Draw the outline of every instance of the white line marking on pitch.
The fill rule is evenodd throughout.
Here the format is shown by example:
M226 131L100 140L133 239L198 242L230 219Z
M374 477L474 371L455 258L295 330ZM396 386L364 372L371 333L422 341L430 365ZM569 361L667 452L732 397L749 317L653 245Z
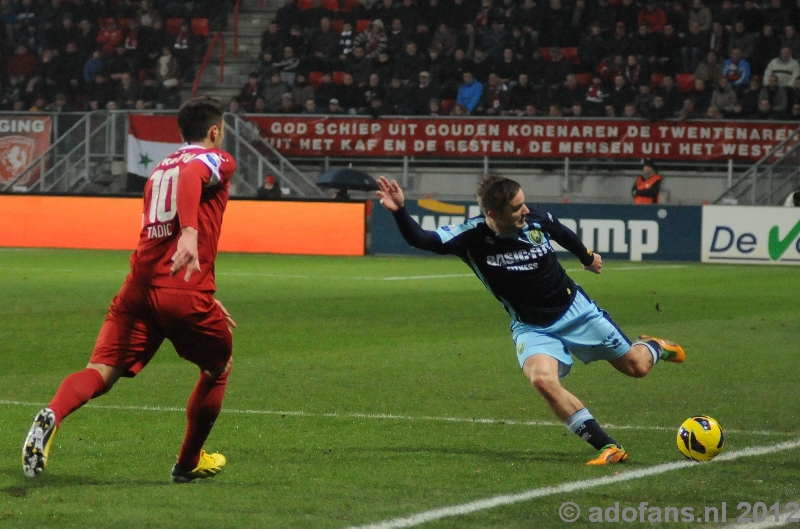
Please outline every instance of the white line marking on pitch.
M358 526L354 526L348 529L390 529L410 527L445 518L460 516L501 506L523 502L538 498L577 491L639 479L695 466L697 463L685 461L657 465L643 469L605 477L571 482L525 491L521 493L496 496L467 503L443 507L389 520ZM713 461L705 464L716 464L721 461L730 461L745 457L750 457L774 453L800 447L800 439L774 445L748 448L722 454ZM748 528L754 527L747 524Z
M371 414L354 412L348 413L320 413L297 411L235 409L223 407L223 413L235 414L280 415L303 417L323 417L341 419L361 419L463 423L542 427L563 427L563 423L554 421L526 421L503 419L454 417L440 416L417 416L393 414ZM184 412L185 407L155 406L143 406L121 405L89 403L85 407L114 410ZM604 423L603 427L612 430L669 431L678 431L674 428L659 426L619 425ZM743 430L724 429L728 434L732 433L765 436L796 436L797 432L750 431ZM7 405L41 407L47 404L39 402L29 402L6 400L0 400L0 405Z

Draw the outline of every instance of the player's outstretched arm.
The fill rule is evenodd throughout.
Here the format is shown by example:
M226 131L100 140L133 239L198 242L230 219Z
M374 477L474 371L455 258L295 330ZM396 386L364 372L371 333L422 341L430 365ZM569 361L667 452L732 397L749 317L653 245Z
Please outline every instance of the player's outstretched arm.
M380 203L388 210L394 212L403 207L404 203L404 195L396 180L389 181L385 176L381 176L377 181L380 190L376 192L376 196L380 199Z
M186 271L184 279L187 283L194 272L199 272L200 270L197 240L198 233L196 228L188 226L182 229L178 240L176 252L172 255L170 259L173 263L170 269L171 276L175 276L182 268L186 267Z
M592 272L597 274L601 274L602 264L602 259L599 253L593 253L593 262L589 265L584 265L584 269Z

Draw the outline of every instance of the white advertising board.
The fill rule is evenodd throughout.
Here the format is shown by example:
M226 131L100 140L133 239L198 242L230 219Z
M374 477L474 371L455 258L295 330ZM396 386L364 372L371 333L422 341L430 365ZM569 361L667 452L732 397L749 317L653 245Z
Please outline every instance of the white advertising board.
M800 208L743 206L704 206L702 217L702 243L701 256L702 262L715 263L783 264L800 265Z

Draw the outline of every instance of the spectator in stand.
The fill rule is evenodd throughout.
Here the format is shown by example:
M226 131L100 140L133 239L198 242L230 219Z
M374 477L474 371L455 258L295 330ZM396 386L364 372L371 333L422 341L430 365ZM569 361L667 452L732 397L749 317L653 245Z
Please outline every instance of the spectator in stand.
M675 83L675 78L670 75L665 75L661 81L661 85L658 89L658 94L664 98L664 104L671 115L678 111L683 103L683 95L679 87Z
M505 116L509 114L508 107L508 86L494 73L490 73L481 95L481 101L475 111L490 116Z
M463 31L459 32L457 36L457 47L462 49L466 58L470 59L474 58L474 53L476 49L480 47L480 36L474 24L470 22L463 25Z
M649 84L642 84L638 86L638 92L633 102L634 108L637 116L642 117L648 116L653 105L654 95L651 91Z
M653 98L651 106L643 116L652 121L662 121L671 117L673 113L667 108L664 99L661 95L656 94Z
M68 101L66 95L62 93L56 94L54 102L50 104L45 107L45 111L50 112L72 112L74 109Z
M52 45L62 53L65 49L68 42L76 42L80 37L80 31L75 25L71 14L67 14L53 30L52 30L50 39Z
M25 87L24 80L20 75L13 75L8 78L7 83L3 83L2 100L0 103L0 107L4 110L11 110L15 102L23 100Z
M472 71L475 78L479 80L485 79L487 78L491 68L491 64L485 55L482 49L478 48L475 52L470 68Z
M615 7L610 5L608 0L598 0L593 9L589 3L589 19L594 23L596 22L602 35L606 36L611 34L617 21L621 21L625 24L624 19L620 15L621 15ZM634 24L639 12L634 12L633 17Z
M753 119L758 112L759 102L762 87L758 77L752 77L747 88L741 95L742 113L745 119Z
M434 33L431 44L432 48L436 49L441 56L449 56L454 53L457 43L457 36L445 22L441 22L437 27L437 31Z
M732 31L737 20L737 10L732 1L730 0L723 0L721 4L714 6L713 19L720 22L725 27L728 32Z
M702 32L696 22L689 24L689 31L686 35L684 41L684 46L681 51L683 72L689 73L694 72L701 61L708 51L708 46L709 40L707 32Z
M632 103L636 94L633 88L627 84L623 75L619 74L614 77L614 85L610 92L607 100L614 108L616 114L620 116L623 112L625 104Z
M141 40L139 46L142 50L140 53L141 67L145 69L155 69L158 60L161 55L163 47L171 45L171 37L163 25L163 21L157 17L153 22L152 26L148 28L143 27Z
M417 46L413 41L409 41L405 46L405 51L396 58L394 70L396 75L406 84L410 84L419 77L419 72L423 70L425 61L424 57L418 53Z
M269 50L273 56L277 55L283 48L285 44L285 33L281 30L277 21L275 20L270 21L266 30L262 34L260 44L262 53ZM293 2L295 0L289 0Z
M637 26L647 25L653 33L657 33L661 31L666 23L666 14L663 9L662 9L656 5L655 0L646 0L644 8L638 12Z
M291 90L290 86L282 80L280 72L276 70L273 72L268 81L263 87L260 94L264 99L266 106L268 112L276 112L280 106L282 96ZM326 75L330 83L330 75L326 74Z
M483 85L474 78L471 71L465 71L463 74L463 83L459 88L456 100L457 103L464 106L467 111L471 114L479 104L483 90Z
M510 48L506 48L503 53L503 56L501 60L495 62L491 68L492 72L498 75L498 76L504 83L508 83L516 79L520 72L521 71L520 66L514 56L513 50Z
M643 117L638 114L634 103L626 103L623 109L622 117L628 119Z
M425 115L432 116L439 116L444 115L441 106L441 102L438 98L433 98L428 101L427 114Z
M378 99L383 101L384 97L385 89L380 77L376 72L370 75L368 83L363 89L363 100L365 101L366 107L369 107L374 99ZM366 109L362 109L362 113L366 111Z
M100 49L95 49L85 63L83 71L83 75L84 81L87 85L93 83L98 72L104 69L106 65L106 61Z
M123 109L135 109L136 103L141 97L142 92L136 79L133 79L131 72L122 72L119 84L116 89L114 98L117 103L117 107Z
M311 98L306 100L301 114L321 114L322 112L318 107L315 99Z
M346 62L348 58L353 52L353 44L355 37L351 22L345 18L342 23L342 31L339 36L339 40L337 46L338 66L342 67Z
M590 25L588 33L583 36L578 46L578 53L580 60L581 66L593 72L608 54L606 43L602 35L599 23L594 23Z
M32 75L37 69L37 56L29 50L25 44L18 44L15 49L13 56L9 58L6 64L6 75L9 77L17 75L25 79Z
M560 87L570 73L572 69L571 65L563 55L561 48L555 47L550 49L551 61L544 64L544 86L556 90Z
M508 107L511 114L519 116L524 114L526 106L533 102L535 93L533 87L530 82L529 77L527 73L520 73L517 78L517 82L509 88L508 97Z
M760 32L765 23L764 14L759 5L752 0L745 0L743 8L737 15L737 21L740 21L744 23L746 31L752 33L756 33Z
M626 32L634 32L638 26L638 21L640 6L638 1L630 0L624 0L616 5L616 15L615 20L623 22ZM613 5L609 7L613 9Z
M586 114L590 117L601 117L604 115L608 93L603 84L602 78L598 73L592 76L592 81L587 90L584 106L586 110Z
M628 85L631 86L638 86L644 84L650 85L651 79L651 73L648 64L640 64L639 58L634 54L628 56L626 65L623 70L623 74Z
M339 41L339 35L332 27L330 17L321 17L319 28L313 33L309 42L308 49L311 55L310 69L314 71L326 71L332 68L331 60L337 56Z
M385 89L385 100L381 102L383 110L386 114L407 115L411 114L409 88L407 85L403 84L401 79L396 76L392 76L389 84Z
M742 51L738 48L734 48L731 52L731 57L724 62L722 70L723 76L727 78L735 91L740 94L748 86L751 75L750 65L742 56Z
M684 4L683 0L671 0L666 13L667 19L667 23L673 26L676 34L683 35L688 31L689 17Z
M356 46L345 65L345 70L353 75L355 81L358 86L363 86L368 82L370 73L374 70L382 73L385 78L390 78L394 65L388 60L388 56L385 51L379 55L377 67L368 59L365 56L364 48L360 46Z
M310 99L314 99L314 89L308 80L307 76L303 73L299 72L296 76L294 85L291 92L293 101L296 108L302 108L305 106L305 102Z
M186 21L182 21L179 27L179 31L173 40L173 54L178 62L180 72L184 79L188 81L192 80L194 76L192 65L193 61L192 52L193 36L189 29L189 25Z
M289 32L285 37L283 50L287 47L291 47L295 55L299 57L305 55L305 47L308 39L304 36L302 28L298 25L295 25L290 28ZM275 56L277 58L279 54Z
M129 60L125 53L124 45L120 43L115 50L115 54L107 59L107 70L111 80L114 82L119 82L121 78L122 73L135 71L134 66Z
M243 85L237 98L240 105L246 111L252 111L255 105L255 101L260 95L263 88L259 80L259 76L257 72L251 72L248 77L248 82Z
M140 37L141 29L137 20L136 19L132 19L129 26L122 44L124 48L124 54L126 59L131 66L131 72L138 72L142 63L140 45Z
M703 115L706 113L710 105L711 99L711 93L705 83L702 79L695 79L693 85L693 89L685 95L692 101L694 109L698 114Z
M753 72L758 73L764 72L771 60L780 55L781 46L779 37L774 32L772 26L764 25L761 34L755 41L753 54L750 62Z
M178 87L180 82L178 78L179 72L178 63L172 53L172 48L166 45L162 49L162 54L158 59L156 68L158 91L156 102L157 109L174 108L180 107L180 99L178 91Z
M793 87L786 89L787 96L788 100L788 105L790 109L796 104L800 103L800 76L795 81Z
M274 175L267 175L264 179L262 187L259 188L257 192L257 198L260 200L276 200L281 198L282 194L281 189Z
M324 73L322 83L315 88L315 100L318 108L323 109L327 107L330 99L338 98L338 87L333 83L331 75L330 73Z
M791 106L791 109L787 117L788 121L800 121L800 103L796 103ZM794 199L796 203L793 204L793 206L800 206L800 192L794 192Z
M578 84L576 74L568 74L565 80L557 90L553 91L551 99L551 103L559 104L561 107L562 115L567 116L572 115L572 108L577 103L582 105L585 98L585 92L582 87Z
M430 48L432 43L432 35L425 21L420 19L416 25L416 30L412 36L411 40L413 40L417 45L418 50L426 50Z
M696 22L701 31L710 31L712 24L712 14L709 8L705 6L702 0L692 0L690 9L688 15L688 19L689 23Z
M630 54L632 43L628 35L624 22L617 22L614 28L614 32L608 45L608 52L607 56L626 56Z
M431 74L427 71L421 71L418 76L420 81L410 89L411 107L414 114L419 115L425 115L430 113L430 101L433 99L440 100L440 91L438 87L431 82Z
M77 96L81 91L83 84L83 71L85 62L78 52L77 46L74 42L70 42L61 56L58 64L59 68L59 73L56 79L56 83L59 90L67 95L69 101L75 101Z
M713 22L712 29L709 35L709 45L708 47L710 51L714 51L717 55L717 57L724 57L728 55L729 51L729 34L719 22Z
M293 25L299 24L301 10L296 4L296 0L285 0L285 4L276 11L275 21L279 29L285 33L288 33L290 29Z
M790 87L794 85L794 81L800 74L800 63L792 57L790 48L785 47L780 50L780 55L771 61L768 65L764 73L764 77L768 79L772 75L776 76L781 87ZM773 111L775 105L773 103Z
M161 18L159 12L153 6L151 0L142 0L134 18L135 18L141 27L149 28L153 26L155 20Z
M732 54L734 48L740 48L742 57L749 62L754 52L754 47L757 36L751 33L746 32L743 22L740 21L735 23L734 28L729 38L729 49L728 56Z
M282 95L279 107L275 112L281 114L293 114L297 113L297 108L294 104L291 93L288 92ZM254 112L260 113L267 110L265 101L262 106L263 106L263 110L258 108L254 108ZM262 101L264 99L258 98Z
M395 18L390 22L390 26L387 32L387 49L391 57L395 57L402 52L407 42L411 40L411 36L410 31L403 27L402 22L400 18Z
M663 32L658 36L656 54L657 59L652 67L658 72L673 75L680 71L681 65L681 50L683 47L683 40L680 36L676 34L674 26L668 22L664 27Z
M259 67L257 71L259 77L259 81L262 82L270 77L274 71L277 71L274 65L275 63L272 52L266 49L262 54L259 63Z
M638 32L632 36L631 43L631 49L630 54L642 57L642 62L654 62L657 49L658 42L651 28L646 24L642 24L638 26Z
M334 14L324 7L323 7L320 0L312 0L312 5L310 8L303 10L299 13L299 17L298 24L302 29L304 37L308 38L315 29L320 27L321 18L330 17Z
M99 71L96 75L93 83L89 83L86 88L87 94L87 102L83 110L90 111L106 109L109 102L114 101L114 87L105 71Z
M493 18L488 27L481 36L481 42L480 46L485 55L491 60L499 60L502 56L508 40L508 33L499 18Z
M768 99L760 99L758 102L758 108L755 114L752 119L764 121L772 121L780 118L781 117L774 112Z
M792 53L792 57L800 57L800 35L798 35L794 25L786 25L784 28L784 33L781 37L781 47L789 47Z
M565 45L568 34L568 29L570 17L569 9L562 5L562 0L549 0L549 6L545 5L542 10L542 31L540 37L540 46L560 47Z
M676 112L674 116L677 120L682 121L696 119L703 116L703 113L698 112L695 107L693 99L688 97L683 100L682 107Z
M702 79L707 86L716 86L719 78L723 76L723 71L715 52L709 51L706 56L706 60L698 65L694 73L695 80Z
M783 86L779 83L778 75L772 74L767 77L768 82L762 89L759 96L759 101L769 100L770 110L772 118L777 119L783 119L788 109L788 100L787 93Z
M300 60L296 55L293 48L288 45L284 47L282 58L279 62L274 62L273 67L280 73L280 77L283 82L290 86L293 85L297 71L300 66Z
M116 20L112 18L109 18L97 34L96 41L101 47L103 53L108 57L112 56L115 52L116 46L123 41L123 36L122 31L118 28Z
M360 48L360 61L367 65L362 68L369 73L377 73L381 79L390 79L394 71L394 65L393 60L389 55L387 51L384 51L379 54L377 60L364 59L364 52L363 48ZM359 50L354 49L353 55L359 54ZM346 69L350 69L349 65Z
M425 69L430 73L432 83L439 87L441 87L443 80L446 73L445 70L448 66L449 61L440 54L435 47L432 47L427 50L427 54L424 58Z
M83 54L87 55L91 53L91 51L97 47L97 30L88 19L85 18L80 20L78 26L80 33L77 41L79 49Z
M332 98L329 102L325 113L335 115L340 114L344 114L344 109L341 107L337 98Z
M715 108L725 116L727 116L733 113L735 103L737 102L737 95L726 77L723 76L719 78L717 86L712 94L709 108Z
M338 89L338 100L345 113L352 115L357 114L365 106L363 98L363 92L354 82L353 76L349 73L345 73L342 84Z
M379 18L372 22L371 26L356 37L353 43L353 47L363 47L366 59L372 59L377 58L380 52L387 49L387 37L384 30L384 24Z

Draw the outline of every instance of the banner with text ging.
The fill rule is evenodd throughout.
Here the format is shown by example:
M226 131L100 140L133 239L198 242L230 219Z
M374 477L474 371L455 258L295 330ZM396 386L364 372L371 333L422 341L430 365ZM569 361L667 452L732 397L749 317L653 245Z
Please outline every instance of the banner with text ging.
M700 161L733 159L743 161L757 161L790 135L798 124L775 122L724 122L702 121L678 122L647 122L639 120L616 120L588 119L584 120L433 118L370 118L339 116L314 117L246 116L260 129L260 134L285 156L401 156L539 158L595 158L599 157L677 159Z
M47 116L23 116L16 114L0 115L0 188L20 176L27 167L50 147L51 125L51 118ZM13 185L25 189L32 187L39 179L41 173L38 167L29 172Z

